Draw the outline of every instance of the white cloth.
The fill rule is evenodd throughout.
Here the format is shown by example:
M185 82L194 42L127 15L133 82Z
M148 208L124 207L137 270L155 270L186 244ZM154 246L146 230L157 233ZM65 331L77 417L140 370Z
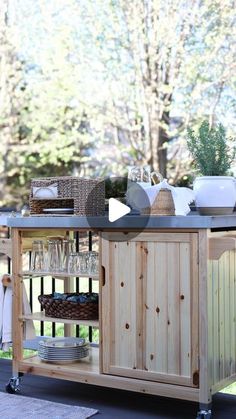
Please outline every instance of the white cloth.
M9 345L12 340L12 288L10 287L6 287L4 298L3 306L2 325L2 348L5 352L9 349Z
M2 334L3 322L3 307L5 294L4 293L5 289L4 291L4 286L3 286L1 278L0 279L0 349L1 347Z
M12 287L6 287L6 290L2 283L2 278L0 278L0 347L6 352L9 348L10 344L12 341ZM23 334L26 339L35 339L35 330L34 325L32 320L26 320L25 323L24 330ZM23 285L23 314L30 314L31 312L30 306L28 300L24 284Z
M27 339L33 339L36 337L34 324L32 320L26 320L24 323L24 338ZM26 315L31 314L31 310L27 295L26 290L24 284L23 285L23 314Z
M147 206L152 206L158 194L161 189L167 189L171 191L175 207L175 215L187 215L190 211L189 204L195 199L194 194L192 190L188 188L182 187L174 187L168 184L167 180L165 178L163 181L156 185L146 188L142 190L140 187L136 188L135 186L128 189L126 195L128 203L134 208L141 210ZM147 199L144 199L144 192L145 192Z

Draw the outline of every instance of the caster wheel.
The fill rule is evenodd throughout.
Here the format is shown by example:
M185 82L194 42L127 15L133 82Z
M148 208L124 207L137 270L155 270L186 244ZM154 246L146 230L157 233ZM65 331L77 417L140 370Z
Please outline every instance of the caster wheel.
M19 378L11 378L7 384L6 383L5 389L7 393L14 394L18 393L20 391L19 384Z
M212 417L211 410L202 410L198 412L197 417L196 419L211 419Z
M10 382L6 384L5 389L7 393L14 394L17 392L17 389L15 389L11 386Z

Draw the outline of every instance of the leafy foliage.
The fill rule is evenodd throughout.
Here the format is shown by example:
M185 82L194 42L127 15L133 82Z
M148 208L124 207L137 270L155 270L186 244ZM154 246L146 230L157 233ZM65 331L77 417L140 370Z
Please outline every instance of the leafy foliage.
M110 177L112 178L106 178L105 181L105 195L107 199L111 198L124 197L126 197L125 196L127 189L127 177L119 178L114 178Z
M10 8L10 0L1 0L0 25L0 205L20 205L28 199L29 184L32 177L53 175L106 176L110 175L123 176L128 165L149 164L156 170L167 176L172 183L188 183L191 175L191 162L186 148L185 129L189 121L194 129L203 118L224 123L229 132L234 130L235 99L234 95L236 51L235 46L236 18L233 12L234 0L167 0L66 0L59 2L51 0L19 0Z
M226 131L222 124L212 127L211 128L208 121L203 121L196 135L191 128L187 128L188 136L187 145L194 159L195 166L203 176L222 176L227 175L235 158L236 152L236 147L230 148L229 143L229 139L226 138Z

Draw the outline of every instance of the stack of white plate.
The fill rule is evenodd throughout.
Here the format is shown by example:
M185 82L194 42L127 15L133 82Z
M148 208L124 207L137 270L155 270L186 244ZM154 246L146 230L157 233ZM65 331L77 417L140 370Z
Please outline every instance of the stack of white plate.
M64 338L47 338L40 340L39 345L38 354L41 360L54 363L62 362L63 363L74 362L79 360L89 355L89 346L85 342L85 340L81 338L76 338L66 337Z

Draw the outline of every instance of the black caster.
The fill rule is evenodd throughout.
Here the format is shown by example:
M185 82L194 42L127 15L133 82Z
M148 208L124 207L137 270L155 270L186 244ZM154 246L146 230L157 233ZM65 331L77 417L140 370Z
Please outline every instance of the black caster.
M6 385L5 388L6 392L11 394L15 394L19 392L20 390L20 378L18 377L12 377Z
M212 417L212 415L211 410L200 410L197 415L196 419L211 419Z

